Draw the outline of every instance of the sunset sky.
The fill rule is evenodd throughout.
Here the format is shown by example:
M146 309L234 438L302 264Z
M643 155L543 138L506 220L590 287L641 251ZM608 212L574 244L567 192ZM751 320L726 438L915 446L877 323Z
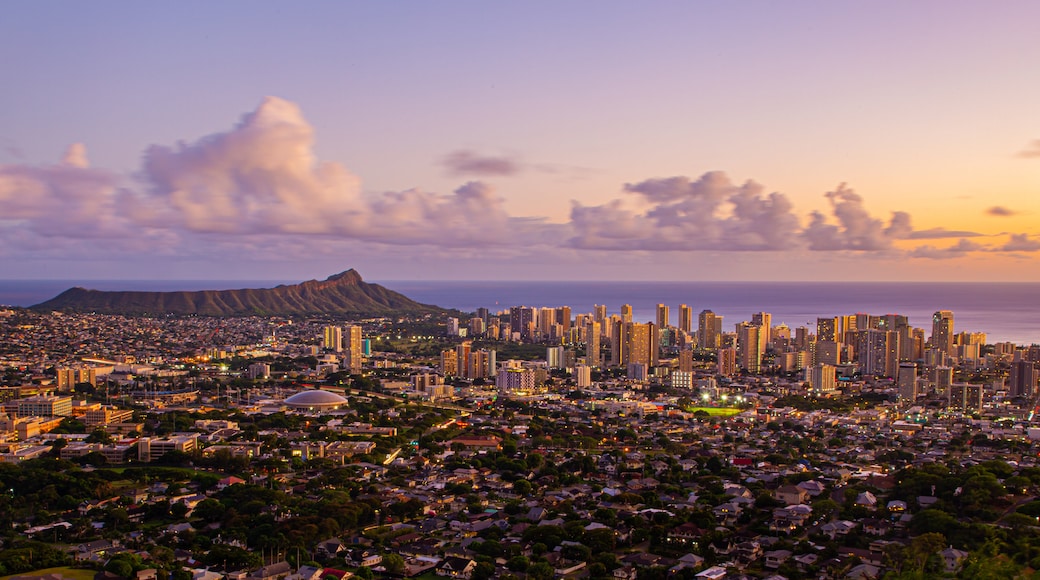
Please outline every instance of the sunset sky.
M927 280L1040 280L1040 2L879 1L447 2L8 2L0 19L3 88L0 92L0 266L6 278L308 280L355 267L366 279Z

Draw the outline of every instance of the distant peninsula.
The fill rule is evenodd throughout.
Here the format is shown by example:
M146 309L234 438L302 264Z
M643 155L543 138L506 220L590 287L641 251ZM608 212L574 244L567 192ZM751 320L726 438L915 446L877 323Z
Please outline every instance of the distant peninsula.
M41 311L94 312L103 314L152 315L162 314L224 316L265 315L269 316L317 314L344 315L376 315L433 312L443 311L435 306L420 304L403 295L376 284L365 283L357 271L350 269L321 281L313 280L291 285L280 285L274 288L225 290L152 292L148 291L99 291L77 287L71 288L51 299L30 308Z

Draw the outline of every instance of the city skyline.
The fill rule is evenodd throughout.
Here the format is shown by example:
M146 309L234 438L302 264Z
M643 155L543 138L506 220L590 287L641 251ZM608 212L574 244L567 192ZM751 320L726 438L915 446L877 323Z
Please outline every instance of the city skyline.
M1003 3L999 12L975 3L836 5L821 2L724 4L654 2L650 5L525 3L521 5L315 3L291 9L275 3L189 3L145 7L120 2L91 6L66 3L13 5L0 29L0 45L12 58L0 107L7 113L0 141L0 266L10 278L142 279L311 279L353 266L372 279L527 279L536 271L542 279L753 280L1039 280L1040 126L1035 110L1040 80L1029 74L1040 41L1032 31L1040 6L1026 2Z

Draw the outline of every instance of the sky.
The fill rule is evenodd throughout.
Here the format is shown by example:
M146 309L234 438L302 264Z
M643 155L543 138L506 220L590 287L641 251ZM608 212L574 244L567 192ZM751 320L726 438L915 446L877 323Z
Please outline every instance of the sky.
M356 2L44 2L6 2L0 24L0 270L7 279L319 279L353 267L369 280L923 280L1040 281L1040 34L1040 2L972 2L694 1Z

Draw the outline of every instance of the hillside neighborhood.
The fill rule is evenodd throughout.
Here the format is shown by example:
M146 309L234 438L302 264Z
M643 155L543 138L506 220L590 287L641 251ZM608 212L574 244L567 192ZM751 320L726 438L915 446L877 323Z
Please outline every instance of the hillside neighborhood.
M32 576L45 568L84 569L106 580L322 580L362 577L589 579L1028 578L1040 565L1040 427L1034 422L1036 375L1025 393L1008 376L1017 362L1040 360L1040 347L977 344L922 363L909 398L901 378L865 370L855 355L788 368L794 333L773 333L751 371L740 363L735 372L725 370L727 340L742 362L748 349L739 331L707 347L681 330L660 328L649 362L614 360L635 347L610 337L590 351L590 336L548 325L549 331L502 332L509 314L503 314L494 333L475 320L467 327L441 313L344 321L298 318L133 317L10 310L0 312L0 575Z

